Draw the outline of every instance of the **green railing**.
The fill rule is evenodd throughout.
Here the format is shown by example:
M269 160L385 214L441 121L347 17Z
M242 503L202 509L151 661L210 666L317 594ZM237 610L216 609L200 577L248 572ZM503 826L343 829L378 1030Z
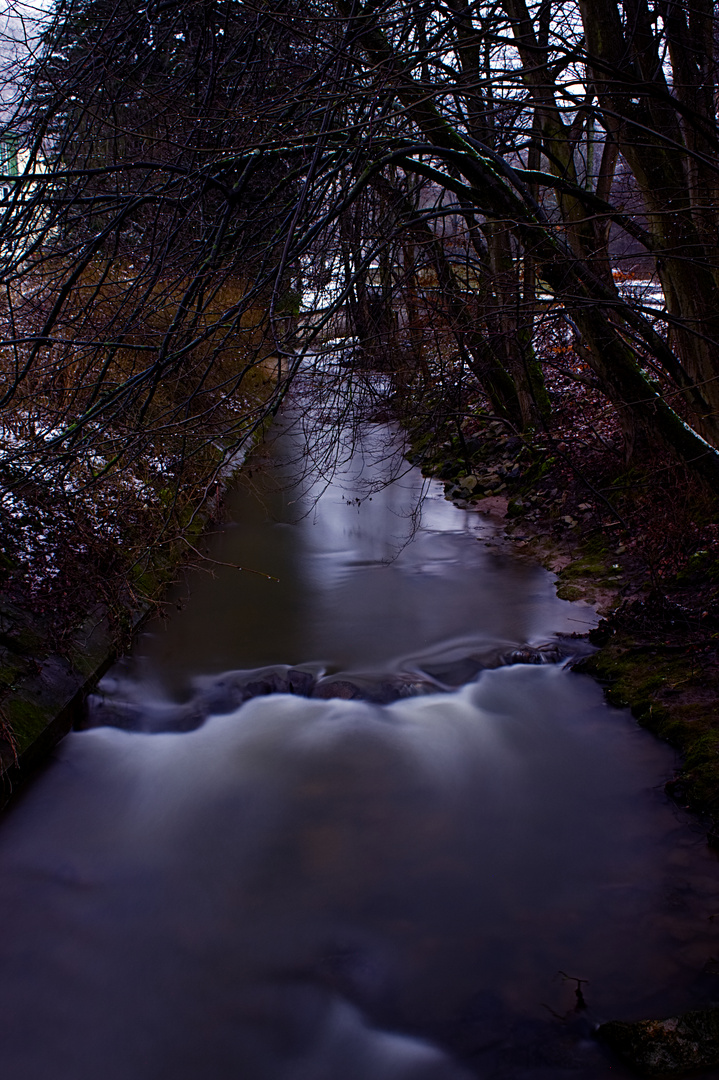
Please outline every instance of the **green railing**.
M16 137L11 135L5 135L0 138L0 174L3 176L18 176L18 142Z

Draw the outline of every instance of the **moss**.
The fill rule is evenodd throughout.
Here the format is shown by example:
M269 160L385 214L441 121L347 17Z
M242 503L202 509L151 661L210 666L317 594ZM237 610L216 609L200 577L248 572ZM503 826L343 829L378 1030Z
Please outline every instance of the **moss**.
M719 765L719 731L711 730L699 735L692 740L685 757L685 769L690 770L701 768L707 765L714 767Z
M707 684L704 674L696 668L692 648L681 649L656 643L642 643L628 635L618 633L597 653L581 664L581 669L607 683L607 698L613 705L628 707L642 725L677 748L684 756L677 789L685 803L695 810L719 814L719 712L713 687Z
M584 590L576 586L567 584L562 584L560 583L556 590L557 597L562 600L569 601L573 601L581 599L584 594Z
M18 697L14 697L3 703L3 709L4 715L15 737L18 753L21 753L35 741L43 732L52 718L52 710L43 707L32 701Z
M719 583L719 562L716 557L716 553L702 549L697 551L688 558L685 565L679 570L676 576L676 584L680 586L690 586L699 582L708 581L715 585Z
M534 489L538 481L553 469L556 464L556 458L551 456L547 456L541 459L536 459L528 466L523 475L522 480L522 490L530 491Z
M605 533L601 532L597 532L587 538L583 544L583 550L586 557L597 557L606 556L608 549L608 541Z
M558 576L563 582L585 578L597 578L611 576L613 568L603 559L587 554L575 560L561 571Z
M28 667L28 660L18 657L12 657L6 654L0 663L0 691L11 690L23 675L27 673Z
M616 565L609 562L609 557L602 552L603 540L591 544L582 537L579 541L579 555L557 572L557 596L561 599L572 601L584 599L591 603L595 602L598 590L604 593L602 600L607 611L618 601L614 598L618 581L620 580ZM551 566L551 549L549 559L545 559L545 565Z
M47 645L43 636L38 630L27 625L15 625L11 632L4 633L0 631L0 642L15 653L27 655L39 655L43 653L43 647Z

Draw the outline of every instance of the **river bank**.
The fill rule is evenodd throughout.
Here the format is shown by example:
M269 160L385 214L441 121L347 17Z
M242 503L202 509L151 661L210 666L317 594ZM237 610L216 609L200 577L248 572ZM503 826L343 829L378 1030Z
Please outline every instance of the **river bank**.
M445 483L445 495L460 507L499 515L515 558L537 562L556 573L559 599L583 599L595 606L603 621L588 636L598 652L578 662L582 669L601 681L612 704L629 706L641 724L676 747L683 756L683 767L667 788L674 799L706 817L709 842L719 843L719 628L719 569L716 564L717 506L693 479L656 455L627 467L608 449L587 451L586 442L573 440L570 424L554 438L525 440L499 420L475 418L459 427L450 422L428 432L419 425L411 432L410 460ZM0 594L0 758L6 799L22 773L33 766L80 717L85 697L166 590L182 563L195 557L198 536L223 514L218 486L197 515L189 494L171 536L142 553L134 518L114 518L123 535L106 532L97 559L66 558L62 574L47 580L48 589L29 600L11 579ZM161 508L156 495L142 509L151 516Z
M62 527L56 534L45 526L39 564L37 546L30 542L15 552L4 545L4 577L0 582L0 808L8 802L17 788L44 762L56 744L82 720L88 695L119 656L128 651L137 632L149 617L163 611L168 589L187 566L204 558L197 546L223 520L223 495L247 452L224 453L220 446L211 448L215 460L203 461L196 470L185 470L184 485L174 491L161 471L154 484L129 482L127 473L111 474L87 494L83 505L91 510L87 520L78 521L77 508L60 516ZM247 445L257 444L265 425L259 426ZM119 490L122 500L113 499ZM42 505L35 512L42 517Z
M640 457L629 467L610 453L599 454L565 433L566 439L526 440L492 419L465 424L460 436L449 425L439 446L420 429L413 433L410 460L444 481L446 497L460 506L500 515L514 555L535 560L557 574L557 595L566 600L582 599L592 603L603 618L588 635L597 652L578 661L576 667L600 680L612 705L629 707L640 724L673 745L682 755L681 767L666 789L674 800L704 817L709 843L719 848L719 562L716 543L719 503L674 463L654 454Z
M450 436L439 451L416 432L411 459L427 473L444 479L446 497L461 506L502 517L505 536L515 556L532 558L557 574L557 595L569 600L582 599L594 605L602 621L586 635L596 651L574 662L573 669L598 679L610 704L629 708L639 724L680 751L680 765L664 790L677 806L698 815L710 847L719 849L719 563L716 546L717 501L668 461L645 461L628 469L601 469L581 447L550 440L544 449L506 432L502 422L471 425L472 438ZM714 997L709 1008L661 1018L600 1024L596 1032L637 1074L649 1077L681 1076L719 1066L718 1011ZM705 966L704 979L714 978L713 959ZM577 1009L581 1014L584 1002L579 988Z
M180 566L187 562L198 534L212 522L206 510L197 514L175 543L155 547L151 552L138 549L126 533L115 538L126 545L117 558L121 568L130 563L125 576L117 570L109 581L92 561L85 562L83 589L73 606L59 613L36 604L18 588L0 591L0 807L9 801L14 791L45 759L59 740L80 720L87 697L107 669L129 645L135 632L157 607Z
M397 425L377 422L346 430L333 476L305 470L303 427L282 430L285 414L226 495L227 524L208 539L214 573L193 572L167 595L169 618L148 623L129 657L105 677L89 708L90 729L71 732L5 821L1 851L3 919L14 928L2 985L9 1032L4 1065L12 1078L87 1080L101 1074L142 1079L161 1067L182 1078L236 1076L238 1064L261 1080L281 1080L297 1073L413 1080L428 1070L393 1051L426 1049L436 1076L490 1075L536 1080L566 1069L579 1080L631 1075L591 1037L598 1021L677 1013L707 1001L701 969L714 948L715 859L661 793L674 754L638 730L625 711L608 708L595 681L516 650L564 641L591 614L585 605L558 600L552 577L529 559L511 558L498 521L454 506L405 461ZM423 674L427 686L388 701L383 691ZM364 681L383 690L382 701L345 700ZM581 978L587 1010L576 1011L576 983L557 972ZM288 1030L297 1033L280 1063L275 1054ZM513 664L485 670L512 650ZM678 909L666 898L679 892L688 902ZM326 417L328 438L338 431L335 416ZM238 563L269 575L236 573ZM372 1055L358 1068L356 1046ZM44 1038L29 1039L29 1022Z

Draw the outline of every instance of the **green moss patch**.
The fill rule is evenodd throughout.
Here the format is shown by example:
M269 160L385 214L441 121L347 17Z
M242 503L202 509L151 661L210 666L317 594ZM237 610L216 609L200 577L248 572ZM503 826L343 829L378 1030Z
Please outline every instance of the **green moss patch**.
M53 710L21 697L13 697L3 704L4 714L11 728L15 741L18 754L22 754L40 736L47 726L53 715Z
M608 700L616 706L629 707L642 725L677 748L684 755L681 773L669 784L669 792L694 811L710 813L712 820L719 821L719 667L715 653L697 654L696 645L641 641L621 629L594 655L581 662L581 668L605 683Z
M556 590L557 596L561 599L567 601L575 601L583 598L585 594L585 590L577 586L559 583Z

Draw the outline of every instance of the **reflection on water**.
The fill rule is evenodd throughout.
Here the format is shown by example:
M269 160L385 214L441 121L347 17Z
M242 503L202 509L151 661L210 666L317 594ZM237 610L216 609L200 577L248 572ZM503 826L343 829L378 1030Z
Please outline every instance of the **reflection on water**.
M137 645L132 680L157 681L179 693L186 691L191 676L275 664L321 663L328 671L372 672L411 671L424 660L542 641L555 632L583 632L597 620L590 608L557 600L550 575L537 567L514 561L486 546L497 535L497 525L481 515L460 510L444 500L441 484L429 483L403 460L396 434L385 425L372 425L361 444L344 454L331 484L324 478L309 479L300 489L290 484L298 448L296 431L274 441L265 461L253 462L252 476L243 476L229 503L232 524L216 537L209 554L218 562L191 578L191 591L177 589L176 600L182 607L165 627L157 623ZM225 563L253 568L278 577L280 582L233 569ZM384 478L395 475L394 484L381 486Z
M291 694L268 694L208 720L195 731L151 734L100 727L70 735L52 765L5 819L0 837L0 1016L2 1076L16 1080L453 1080L475 1076L519 1080L596 1080L627 1075L590 1037L599 1019L666 1013L712 1000L719 988L703 969L717 946L712 916L719 907L716 860L661 794L673 755L606 704L597 685L554 664L490 669L459 690L405 698L388 705L303 698L313 680ZM410 517L422 479L412 470L387 491L364 488L356 455L315 506L312 492L271 491L270 476L262 474L260 498L241 488L233 512L241 525L216 538L213 557L278 574L280 584L218 566L217 576L195 575L185 609L141 641L136 657L107 680L107 697L131 696L141 713L143 700L181 728L188 695L210 692L221 671L278 663L376 678L435 670L577 627L589 610L557 601L548 575L487 550L494 527L429 495L419 524ZM577 978L583 979L588 1010L575 1010Z

